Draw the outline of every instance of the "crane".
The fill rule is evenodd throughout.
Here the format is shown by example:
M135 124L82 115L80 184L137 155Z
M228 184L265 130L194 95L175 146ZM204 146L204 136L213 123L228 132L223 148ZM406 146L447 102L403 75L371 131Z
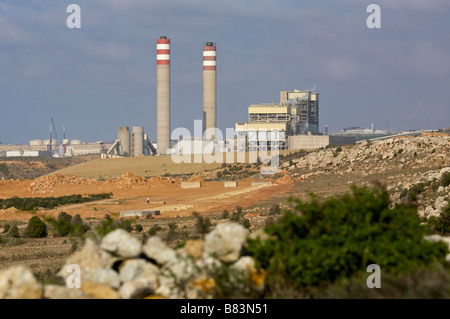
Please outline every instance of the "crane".
M53 117L51 117L50 126L50 139L49 148L50 152L52 149L52 145L53 141L52 137L52 133L54 133L54 136L56 141L56 145L58 145L58 138L55 125L53 119Z

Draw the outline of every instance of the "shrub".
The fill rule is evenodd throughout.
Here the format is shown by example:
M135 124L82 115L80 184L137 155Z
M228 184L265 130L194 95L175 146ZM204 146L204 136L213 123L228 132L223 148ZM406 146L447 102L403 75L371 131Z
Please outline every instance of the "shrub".
M239 206L236 206L236 212L240 214L242 214L243 211L241 206L237 205Z
M77 225L74 235L77 236L81 236L85 234L86 232L90 230L90 226L85 224L80 224L82 225Z
M58 221L62 221L70 223L72 219L72 216L64 212L62 212L58 215L57 220Z
M44 221L42 221L39 217L35 216L34 216L32 217L31 217L25 230L25 236L31 238L39 238L46 237L47 235L47 226Z
M442 210L440 217L436 217L432 216L427 220L427 224L431 233L435 233L444 236L450 235L450 204L443 209Z
M230 214L228 210L223 210L221 217L222 219L226 219L229 218Z
M242 226L244 226L246 228L250 228L251 225L249 219L246 218L242 220Z
M442 174L440 180L440 186L446 187L450 185L450 172L446 172Z
M166 240L171 241L175 239L178 235L178 232L175 230L179 227L178 226L175 222L171 222L167 224L169 225L168 226L169 230L166 236Z
M135 231L140 232L142 232L143 228L143 226L139 224L136 224L135 227Z
M274 204L270 207L269 211L269 215L279 215L281 212L280 206L278 204Z
M290 199L295 205L294 211L286 211L278 223L265 228L267 232L276 238L263 241L249 240L248 251L253 254L258 264L268 271L268 284L274 287L287 284L299 289L331 283L341 278L348 278L359 272L364 272L369 264L378 264L386 273L407 273L436 261L444 262L447 248L444 244L424 241L425 228L420 225L416 210L397 205L391 209L389 196L387 190L359 188L352 185L352 191L336 198L330 198L321 204L313 194L309 202L303 202L298 199Z
M105 217L95 229L97 233L98 233L100 237L103 237L110 232L116 229L117 228L114 223L114 221L109 215L105 215Z
M240 222L241 218L242 218L242 214L241 214L236 211L234 212L233 212L230 218L230 221L236 222Z
M9 230L7 234L8 237L17 238L21 237L20 236L19 230L17 226L18 225L13 225Z
M158 231L162 230L162 227L161 227L156 224L155 225L151 227L147 233L151 236L155 236Z
M71 222L74 225L82 225L83 223L83 221L80 215L78 214L77 214L73 216Z
M211 222L209 218L210 217L205 217L196 212L194 212L193 215L196 219L196 226L195 224L196 230L197 232L203 235L209 232L211 226Z

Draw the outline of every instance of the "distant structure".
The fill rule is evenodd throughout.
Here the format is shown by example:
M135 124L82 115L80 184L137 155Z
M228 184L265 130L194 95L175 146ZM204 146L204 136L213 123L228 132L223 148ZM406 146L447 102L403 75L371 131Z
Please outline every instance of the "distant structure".
M271 103L253 104L248 107L248 122L239 122L234 125L238 135L243 132L247 132L247 147L237 145L239 149L258 150L270 149L270 145L274 142L279 145L279 149L304 149L319 148L329 144L329 137L319 132L319 93L308 91L293 90L289 91L284 90L280 92L280 103ZM278 132L276 135L274 131Z
M354 143L354 142L364 140L386 136L390 134L387 130L381 130L375 129L373 122L370 128L362 128L358 126L347 127L343 129L339 132L335 132L330 134L330 139L331 143L335 144L339 144Z
M157 151L150 140L148 139L148 135L144 133L144 127L140 126L133 126L131 133L128 127L119 127L116 140L105 153L106 154L102 154L102 158L119 157L138 157L142 156L155 155Z
M157 41L157 150L158 154L167 154L170 147L170 40L166 36L162 36Z
M216 119L216 45L212 42L207 42L203 47L203 135L207 129L208 130L214 129L214 133L217 126ZM215 138L216 133L212 134L211 133L205 138L208 140L216 139Z

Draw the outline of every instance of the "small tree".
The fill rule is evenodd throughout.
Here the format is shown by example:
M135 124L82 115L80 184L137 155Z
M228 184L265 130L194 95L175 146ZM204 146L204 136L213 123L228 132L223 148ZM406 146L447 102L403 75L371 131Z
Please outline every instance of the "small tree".
M72 216L66 213L67 212L62 212L58 215L57 220L60 221L64 221L70 223L72 219Z
M44 221L42 221L39 217L35 216L33 216L28 222L28 224L25 230L25 236L31 238L39 238L46 237L47 235L47 226Z
M82 225L83 223L83 221L80 215L81 214L77 214L72 217L71 222L74 225Z
M203 235L204 234L208 233L209 229L210 231L211 223L209 217L205 217L194 211L193 216L195 216L197 221L196 224L196 228L197 232Z

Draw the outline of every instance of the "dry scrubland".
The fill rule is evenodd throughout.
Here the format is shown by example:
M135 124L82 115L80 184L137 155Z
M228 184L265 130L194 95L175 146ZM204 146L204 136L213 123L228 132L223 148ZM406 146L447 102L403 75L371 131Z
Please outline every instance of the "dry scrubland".
M292 196L305 200L309 198L308 192L314 192L323 201L347 192L352 184L364 187L380 184L387 188L392 202L418 209L416 215L434 231L431 240L449 240L442 220L449 203L449 187L445 180L450 166L450 136L445 134L433 134L336 147L330 147L312 152L291 152L280 157L281 169L274 177L264 179L271 184L261 187L252 187L250 182L264 180L258 173L259 166L244 164L237 165L203 164L172 165L169 157L95 160L54 172L59 175L47 176L35 180L0 181L0 198L7 198L14 194L24 197L45 197L69 194L94 194L111 191L114 195L112 199L90 203L62 206L52 210L36 209L30 212L18 211L13 208L0 210L0 234L7 224L17 224L21 234L26 228L26 223L31 216L56 218L63 210L72 215L79 214L91 230L82 236L70 235L59 238L50 224L47 238L10 238L1 233L0 269L23 264L35 274L40 283L62 283L56 275L69 257L82 251L87 236L104 223L106 213L118 222L118 212L130 209L162 209L162 215L149 218L134 220L129 228L132 235L145 245L147 237L158 235L169 248L176 248L179 256L182 245L191 245L220 224L232 221L242 226L250 235L267 226L276 224L282 215L280 209L294 208L285 200ZM288 287L274 291L273 284L270 293L262 296L295 297L413 297L449 296L442 292L450 288L444 284L450 280L448 267L439 266L432 272L418 269L413 277L390 275L386 278L389 291L379 295L368 294L355 276L341 286L355 288L355 294L347 293L337 286L314 292ZM210 276L196 278L199 287L183 291L181 296L188 292L194 296L205 296L205 285L211 288L211 272ZM257 284L263 276L270 287L270 280L260 274L252 263L253 272L247 287L252 287L247 296L261 295ZM104 288L115 297L128 297L133 288L120 288L115 280L114 287ZM181 189L178 184L185 180L202 181L204 187L197 189ZM180 296L162 292L155 286L138 296L161 295L172 298ZM224 180L239 180L238 189L224 189ZM196 211L211 224L202 227L199 218L192 215ZM88 287L81 297L92 297L92 287ZM60 291L46 297L61 296L68 291ZM399 285L412 292L408 295L402 292ZM151 205L146 204L146 197L151 194ZM237 255L233 263L246 256ZM160 272L165 265L156 263ZM109 251L116 258L126 258ZM156 175L167 175L162 177L149 177ZM154 281L147 286L156 285ZM424 295L417 294L420 289Z

